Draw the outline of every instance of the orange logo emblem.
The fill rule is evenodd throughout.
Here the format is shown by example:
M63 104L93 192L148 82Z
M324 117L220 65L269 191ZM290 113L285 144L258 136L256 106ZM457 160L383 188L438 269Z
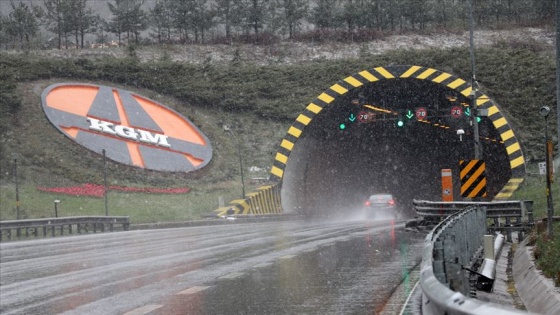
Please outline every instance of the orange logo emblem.
M212 148L208 139L191 121L175 111L157 102L131 92L113 87L76 83L50 85L42 94L42 104L46 115L53 125L64 134L86 148L101 154L104 149L108 158L121 163L158 171L189 172L206 166L212 157Z

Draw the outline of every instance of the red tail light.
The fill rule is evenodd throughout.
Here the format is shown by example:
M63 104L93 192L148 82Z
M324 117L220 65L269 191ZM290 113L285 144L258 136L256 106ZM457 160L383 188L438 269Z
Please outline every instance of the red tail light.
M388 201L388 204L392 206L396 205L395 204L395 201L392 199Z
M367 201L365 201L364 205L368 207L372 204L371 203L368 199Z

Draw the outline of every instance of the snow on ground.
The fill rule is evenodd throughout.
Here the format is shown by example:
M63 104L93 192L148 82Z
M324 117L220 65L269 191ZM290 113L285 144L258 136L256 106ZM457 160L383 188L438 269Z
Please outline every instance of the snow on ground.
M228 63L236 59L242 62L262 65L273 64L286 64L314 60L333 60L351 58L358 58L364 54L381 54L390 50L443 48L468 47L469 41L469 32L452 33L425 35L411 34L387 36L381 39L365 43L345 43L333 42L317 44L287 41L271 45L177 45L149 46L139 48L136 53L141 61L159 60L163 58L194 63L201 63L208 62L216 64ZM494 45L500 43L529 43L547 49L553 50L555 34L552 30L537 28L520 28L511 30L481 30L475 32L475 46L480 47ZM104 56L124 57L127 53L126 48L112 48L53 50L40 51L40 54L55 58L97 57Z

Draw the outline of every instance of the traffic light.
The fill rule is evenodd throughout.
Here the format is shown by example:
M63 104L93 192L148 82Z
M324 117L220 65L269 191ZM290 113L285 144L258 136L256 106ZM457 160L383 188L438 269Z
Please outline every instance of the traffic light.
M402 115L399 115L397 119L396 125L398 128L402 128L404 125L404 121Z
M352 125L358 123L357 120L358 117L352 112L351 113L347 113L345 118L339 123L338 127L340 131L351 129Z

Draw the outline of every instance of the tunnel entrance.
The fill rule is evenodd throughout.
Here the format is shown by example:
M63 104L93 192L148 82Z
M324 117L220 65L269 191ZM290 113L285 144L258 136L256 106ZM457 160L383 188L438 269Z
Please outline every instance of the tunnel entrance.
M364 71L342 80L320 95L296 120L281 143L272 172L274 178L281 181L281 202L285 213L298 212L309 216L349 212L360 207L370 194L389 193L393 194L405 213L412 214L412 199L441 200L441 169L451 169L453 173L454 199L461 201L459 173L459 161L474 159L474 142L469 103L471 88L465 81L434 69L411 66L394 66ZM487 200L506 198L517 188L524 174L523 155L511 129L495 104L486 95L476 92L478 108L488 109L489 115L480 119L479 128L483 159L486 163ZM458 136L458 130L463 130L464 134Z

